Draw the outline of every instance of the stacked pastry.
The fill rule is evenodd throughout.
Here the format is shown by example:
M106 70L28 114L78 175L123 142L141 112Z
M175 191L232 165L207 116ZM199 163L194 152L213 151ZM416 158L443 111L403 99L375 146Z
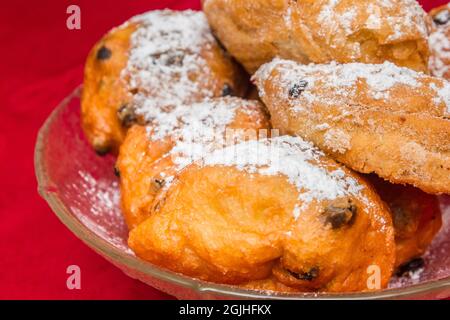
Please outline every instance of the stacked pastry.
M140 258L170 270L203 280L255 289L289 292L353 292L385 288L397 268L404 270L411 260L415 266L441 227L441 213L436 195L450 192L450 84L441 77L447 76L447 49L439 38L449 39L448 8L432 11L430 19L415 0L366 1L334 0L263 1L259 0L204 0L202 12L153 11L134 18L107 34L94 48L88 58L82 102L82 124L87 137L99 155L111 152L119 155L115 170L120 179L123 214L130 230L129 245ZM371 270L377 270L379 287L367 285ZM249 87L249 77L249 73L256 88Z

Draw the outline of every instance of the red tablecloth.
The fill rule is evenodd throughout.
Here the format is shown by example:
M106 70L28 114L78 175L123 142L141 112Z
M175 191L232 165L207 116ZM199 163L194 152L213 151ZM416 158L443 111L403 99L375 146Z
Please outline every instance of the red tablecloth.
M14 0L0 3L0 95L1 99L0 114L0 298L7 299L162 299L170 297L137 281L131 279L88 248L64 227L37 193L33 165L33 153L37 131L54 107L82 81L82 71L85 58L92 45L111 27L119 24L131 16L148 10L168 7L173 9L200 8L199 0L135 0L131 1L83 0L46 0L36 1ZM80 265L82 273L82 289L70 291L66 287L66 267L73 264ZM81 7L82 30L71 31L66 28L66 8L73 3ZM425 10L448 1L444 0L428 1L423 0Z

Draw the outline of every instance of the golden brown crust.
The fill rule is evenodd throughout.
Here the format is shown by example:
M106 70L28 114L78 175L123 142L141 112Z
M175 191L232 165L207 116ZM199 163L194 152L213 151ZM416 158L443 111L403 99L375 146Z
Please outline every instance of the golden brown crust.
M428 59L429 53L427 39L428 35L426 14L416 1L404 0L394 0L386 4L375 0L365 1L339 0L341 1L316 0L203 0L203 9L208 18L213 31L228 50L251 74L257 70L259 66L271 60L276 56L297 61L301 63L325 63L330 61L347 62L381 63L387 60L399 65L428 73Z
M83 129L87 138L97 152L102 154L110 151L117 152L118 144L123 140L126 130L120 123L117 116L117 110L122 106L128 104L131 97L121 76L121 72L126 66L128 58L129 44L130 35L137 29L137 24L130 24L113 30L109 33L98 43L93 48L89 54L86 64L84 74L84 83L81 101L81 116Z
M121 147L116 166L120 173L121 189L121 199L122 211L130 230L140 223L151 214L154 199L160 192L169 177L173 177L177 171L177 165L173 162L177 155L169 154L173 148L182 137L173 132L163 139L152 140L152 125L145 127L136 125L129 130ZM270 128L269 120L264 107L258 101L247 101L237 98L220 98L215 101L203 102L204 108L198 108L199 112L217 103L221 102L229 104L230 109L234 103L237 108L232 110L233 118L224 128L214 128L219 131L214 134L225 135L226 129L245 129L250 131ZM158 123L153 126L164 126L164 123ZM195 108L195 106L183 106L182 108ZM181 126L189 126L189 123L185 123Z
M312 142L335 159L362 173L374 173L394 183L411 184L429 193L450 193L450 151L449 90L449 85L446 81L410 71L404 68L397 68L391 64L375 65L358 64L302 66L288 60L275 60L260 69L255 77L263 101L270 111L273 127L281 129L284 133L298 135Z
M416 188L409 186L395 185L381 179L373 175L367 177L373 185L383 201L385 201L389 207L392 214L395 231L396 249L396 265L397 267L423 255L442 226L442 217L439 202L437 197L433 195L427 194Z
M381 286L386 287L393 269L395 258L394 233L389 211L369 184L349 170L321 156L316 164L331 174L336 170L340 171L339 178L353 179L363 188L353 195L341 196L332 200L306 200L307 189L301 191L283 174L271 174L250 173L232 166L193 164L183 170L161 199L156 210L130 233L129 245L139 257L158 265L183 274L209 281L239 285L249 288L283 291L325 291L332 292L355 291L368 291L368 267L375 265L380 268ZM295 213L297 205L301 205L298 217Z
M429 38L430 54L430 61L429 65L431 73L435 76L440 77L450 80L450 8L448 4L434 9L429 13L432 23L431 33Z
M161 160L163 156L171 150L173 143L168 139L154 142L150 141L145 127L136 125L128 130L126 137L120 148L119 156L116 167L120 174L121 200L121 210L130 229L134 228L137 224L144 220L149 214L153 200L161 187L164 180L162 177L157 178L159 173L174 165L170 159Z
M137 114L136 108L142 106L142 101L135 103L136 95L142 95L147 100L152 100L155 105L168 103L159 97L163 93L168 97L176 97L177 101L187 103L200 101L206 98L229 95L244 96L247 85L247 76L210 35L201 33L209 30L195 19L202 18L201 13L194 13L190 11L178 12L165 10L148 13L148 18L143 15L134 18L124 25L109 32L92 50L87 59L85 70L85 77L82 101L82 125L88 139L100 155L109 151L117 153L128 127L137 122L146 123L145 114ZM177 42L166 41L164 37L171 36L176 39L175 31L170 30L168 35L148 35L151 39L145 39L145 33L155 31L150 24L153 18L151 15L159 15L168 21L184 16L192 22L190 33L196 35L195 27L204 28L197 36L206 38L198 49L193 41L192 48L185 48ZM147 63L143 70L137 70L132 66L126 71L132 51L141 49L153 41L172 46L169 52L158 52L150 56L137 59L158 59L164 55L170 56L161 68L161 60L153 65ZM150 85L143 83L129 83L139 81L130 76L142 71L157 78L162 68L171 69L169 79L161 78L159 83ZM195 91L182 93L175 84L182 83L196 85ZM186 76L177 72L184 64L192 64L184 66L188 77L181 80L176 77ZM183 60L183 55L188 56L187 62ZM133 44L133 36L137 39ZM142 65L137 60L136 65Z

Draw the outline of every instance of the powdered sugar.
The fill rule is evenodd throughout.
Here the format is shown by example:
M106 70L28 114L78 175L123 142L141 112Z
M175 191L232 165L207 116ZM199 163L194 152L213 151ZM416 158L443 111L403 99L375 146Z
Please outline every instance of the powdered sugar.
M450 41L444 30L440 29L432 33L429 38L429 44L432 54L430 57L430 69L433 75L440 77L443 77L450 69L447 61L450 61Z
M416 270L406 272L405 274L400 276L394 275L390 281L389 286L389 288L400 288L418 284L421 282L423 275L425 269L423 267Z
M202 158L203 165L208 166L222 165L235 167L243 171L265 175L285 175L289 182L295 186L300 193L299 197L300 205L295 208L293 213L296 219L304 207L304 206L315 200L332 200L347 196L361 196L361 191L364 187L353 178L349 176L340 168L330 169L323 160L324 154L309 143L297 137L283 136L277 138L248 141L217 150Z
M426 22L426 14L416 0L393 0L369 1L358 3L348 9L343 0L329 0L322 5L317 21L321 26L320 33L324 36L330 33L336 35L329 40L334 41L341 39L338 30L343 30L344 35L348 36L356 33L364 28L375 30L379 30L383 28L389 32L386 41L393 42L407 40L411 33L420 34L424 39L428 36L428 32Z
M431 53L429 62L429 66L431 71L434 76L440 77L444 77L450 70L450 23L443 25L434 25L433 31L430 35L429 40L429 45ZM437 19L443 19L444 22L450 20L448 17L450 14L450 6L448 5L448 10L443 10L436 14L434 18Z
M425 164L427 155L428 153L426 149L422 146L414 141L411 141L401 146L400 151L399 149L401 157L407 160L414 159L417 164L420 165Z
M343 153L350 149L351 145L351 141L350 137L347 133L342 130L338 129L331 129L326 132L324 136L325 140L325 144L328 148L334 152Z
M132 253L121 234L117 234L117 230L125 230L124 222L120 210L120 197L119 184L117 180L112 181L104 177L94 177L90 172L90 166L87 171L81 169L77 173L77 177L68 187L67 192L73 196L71 198L72 202L70 208L78 219L90 230L116 247L126 251Z
M386 19L391 27L392 29L392 34L388 37L388 41L396 41L403 40L412 32L418 32L425 40L428 36L428 28L426 22L426 14L425 12L416 0L392 0L390 1L386 0L382 2L396 2L397 14L389 15ZM386 5L389 6L393 5Z
M341 13L340 11L336 10L336 6L342 1L338 0L329 0L322 8L318 16L317 21L325 27L319 31L324 34L328 31L339 28L343 29L346 35L349 35L353 33L352 25L357 15L356 7L352 7L345 11Z
M388 102L394 89L405 87L409 90L418 89L426 83L430 83L429 88L434 94L430 102L435 104L436 110L445 106L446 112L450 114L450 84L443 80L436 81L425 74L416 72L407 68L399 67L389 62L381 64L364 64L360 63L338 64L334 62L327 64L317 65L313 64L307 65L302 65L293 61L276 58L271 62L261 67L253 77L258 86L260 96L264 98L265 92L263 81L271 80L277 81L277 88L279 88L281 97L290 101L295 108L305 108L314 103L337 105L344 106L358 100L361 86L366 86L364 92L370 99ZM290 89L300 81L308 83L299 97L292 97L289 93ZM272 76L272 71L277 70L276 76Z
M136 93L133 103L137 113L143 115L146 119L146 113L157 107L166 106L172 106L186 102L197 96L212 97L213 93L206 89L205 81L209 80L205 74L208 70L205 59L201 55L201 50L206 49L215 42L206 19L203 13L189 10L181 12L166 10L162 11L152 11L142 15L134 17L130 22L139 24L131 39L131 48L127 67L123 71L122 76L128 80L129 90ZM195 77L196 74L202 74L202 77Z
M446 116L450 116L450 83L446 81L444 81L444 85L442 87L438 87L435 83L430 83L430 88L436 92L436 96L433 100L433 102L437 105L444 103L447 107Z
M161 140L169 136L175 144L170 153L174 162L179 170L216 148L223 147L225 143L225 134L227 126L232 123L238 111L243 112L249 115L256 113L259 106L257 102L253 101L248 101L238 98L229 97L225 98L215 99L188 105L179 105L170 110L166 111L159 109L153 110L147 114L149 123L147 131L151 140Z
M373 4L369 4L367 8L369 14L367 19L365 23L365 27L371 30L377 30L381 29L382 25L381 16L382 18L381 8Z
M91 175L88 172L80 171L78 173L82 179L83 183L83 196L93 198L93 205L91 209L92 214L95 216L102 212L106 209L108 209L112 212L119 202L120 198L120 193L117 191L118 187L118 182L116 181L111 185L107 184L100 180L97 180ZM97 204L101 204L101 207L97 207Z

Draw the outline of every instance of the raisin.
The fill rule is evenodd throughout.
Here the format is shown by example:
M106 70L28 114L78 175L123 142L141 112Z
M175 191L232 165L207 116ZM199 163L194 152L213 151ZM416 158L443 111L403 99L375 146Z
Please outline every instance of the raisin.
M184 53L179 51L164 51L166 52L161 52L155 53L151 55L153 65L159 65L161 64L167 66L181 66L183 65L184 57Z
M299 272L301 273L290 271L292 270L287 270L290 275L299 280L311 281L315 279L319 276L319 268L317 267L313 267L307 272Z
M325 215L325 224L330 224L333 229L338 229L346 225L351 225L356 217L357 209L350 201L347 205L343 206L338 206L332 205L326 208L323 214Z
M97 56L96 56L98 60L105 60L109 59L112 55L112 53L110 49L104 46L102 46L97 52Z
M174 54L169 54L169 56L165 62L166 65L170 66L172 65L181 66L183 65L184 55L181 53L172 53Z
M232 87L229 84L225 84L222 89L221 95L222 97L229 96L234 96L234 91Z
M114 167L114 175L119 178L120 178L120 173L119 169L115 166Z
M424 258L415 258L397 268L396 276L400 276L399 277L408 275L411 271L412 272L416 271L424 267L425 263L423 259Z
M308 86L308 82L304 80L301 80L301 81L295 84L294 85L289 91L289 97L294 98L298 98L306 88Z
M156 178L152 179L152 186L155 188L153 189L159 190L163 187L165 183L164 179L161 179Z
M137 122L137 117L134 111L134 108L130 107L130 106L126 104L119 108L118 113L118 117L123 127L128 128L132 125Z
M433 21L438 25L443 25L447 24L450 20L450 12L447 10L440 12L433 17Z

